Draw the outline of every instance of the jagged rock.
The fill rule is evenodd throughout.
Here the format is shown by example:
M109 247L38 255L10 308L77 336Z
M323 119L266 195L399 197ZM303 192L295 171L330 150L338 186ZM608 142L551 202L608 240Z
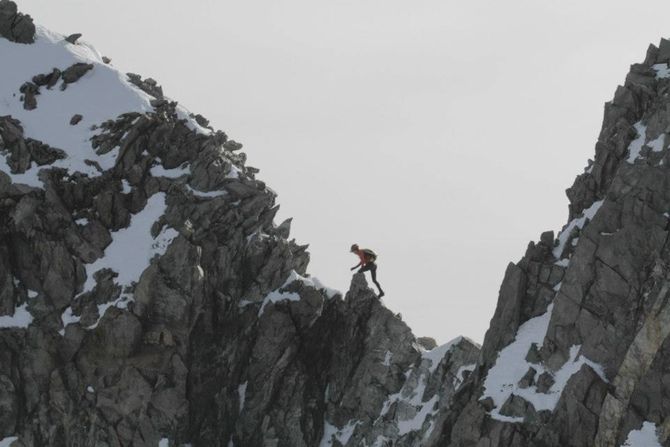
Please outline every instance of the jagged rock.
M80 33L75 33L66 37L65 40L66 41L71 44L76 44L77 40L83 35Z
M541 359L540 353L536 343L532 343L525 358L526 361L530 363L536 364L540 363Z
M19 436L21 445L154 446L167 437L171 445L319 446L328 443L349 447L390 443L398 447L439 446L618 446L645 422L657 424L660 443L667 443L670 412L670 340L668 219L670 174L667 138L668 80L653 64L669 61L667 40L658 48L650 46L643 64L635 64L607 107L593 160L568 191L570 223L559 236L547 231L528 245L520 261L508 265L493 318L482 348L463 337L439 348L431 338L415 338L405 323L379 301L361 273L354 275L346 296L327 289L308 273L308 248L289 239L290 219L276 226L276 196L247 164L241 145L222 132L207 132L208 122L199 115L184 116L154 80L130 74L129 81L153 97L140 108L72 131L93 130L89 147L59 149L27 137L17 118L0 116L0 149L11 172L0 172L0 315L4 322L22 315L26 321L0 329L0 437ZM66 70L36 75L22 87L24 105L32 106L40 88L74 82L91 69L93 61L80 61ZM0 1L0 34L15 33L7 23L21 17L12 2ZM636 160L629 164L630 143L646 135ZM22 104L10 98L0 98L9 110ZM493 399L490 377L503 395ZM61 126L74 109L54 118ZM58 52L77 50L58 41ZM86 81L96 82L95 70ZM558 257L553 252L567 244Z
M67 84L74 83L77 81L89 71L94 68L94 64L84 63L76 63L64 70L61 75L63 80L63 83L61 87L63 90L66 88Z
M105 64L109 64L111 63L111 59L110 58L106 56L102 56L102 59Z
M535 412L534 408L532 404L521 397L513 394L512 393L501 408L500 413L505 416L512 417L519 417L523 418L528 417Z
M39 87L46 86L48 90L53 87L57 82L60 78L61 72L58 68L54 68L51 73L37 75L32 78L32 82Z
M231 151L235 151L239 150L243 148L243 145L233 140L229 140L225 142L223 146L228 150Z
M666 63L670 62L670 40L662 38L655 57L655 63Z
M547 393L553 385L554 385L555 381L552 375L547 372L543 372L545 373L540 374L537 380L537 389L539 393Z
M418 337L417 339L417 343L419 343L423 348L427 350L431 350L437 347L437 344L434 338L428 337Z
M20 91L23 96L23 106L25 110L34 110L37 106L37 102L35 97L39 92L38 86L30 82L26 82L20 87Z
M14 434L16 429L16 424L18 419L19 403L19 396L18 396L14 385L10 378L5 375L0 374L0 436L8 437Z
M206 118L199 114L195 114L197 115L194 115L194 118L199 125L203 127L209 127L209 120L206 119Z
M82 119L84 117L80 114L76 114L74 115L73 115L70 121L70 125L75 125L79 123Z
M529 387L534 385L535 383L535 377L537 372L535 368L529 367L528 371L526 373L521 379L518 384L520 388L529 388Z
M16 4L12 1L8 0L0 0L0 36L14 42L28 44L34 42L35 28L31 17L18 12Z
M158 101L153 103L154 107L158 107L163 104L167 104L167 102L164 98L162 88L163 87L159 86L155 80L151 78L147 78L143 81L141 76L137 74L133 73L127 73L127 76L130 82L139 88L146 93L154 97Z

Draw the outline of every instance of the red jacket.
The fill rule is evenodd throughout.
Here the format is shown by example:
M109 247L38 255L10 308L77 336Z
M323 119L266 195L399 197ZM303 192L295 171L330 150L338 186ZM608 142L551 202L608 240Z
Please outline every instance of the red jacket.
M361 265L366 265L370 260L369 255L365 253L362 249L358 249L356 252L360 259Z

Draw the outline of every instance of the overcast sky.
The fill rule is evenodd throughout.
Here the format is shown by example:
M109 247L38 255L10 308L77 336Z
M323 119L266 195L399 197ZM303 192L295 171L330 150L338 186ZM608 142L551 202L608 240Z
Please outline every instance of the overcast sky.
M667 1L547 1L353 0L349 1L91 0L22 0L18 7L42 25L66 34L80 32L120 69L156 78L166 93L244 145L251 165L261 169L260 177L279 194L280 218L294 217L292 237L311 246L311 273L330 286L346 291L356 259L347 251L354 241L379 253L378 278L386 292L385 305L402 316L417 336L429 335L441 343L461 334L481 342L492 316L506 265L521 258L529 241L538 239L543 230L559 230L567 221L565 190L593 156L604 104L624 80L630 64L643 61L648 44L670 34Z

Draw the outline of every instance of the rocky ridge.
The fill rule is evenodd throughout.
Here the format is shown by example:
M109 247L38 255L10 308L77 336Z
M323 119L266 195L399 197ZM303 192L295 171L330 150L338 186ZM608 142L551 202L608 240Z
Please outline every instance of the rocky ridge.
M256 177L258 170L247 165L241 145L164 95L157 81L119 72L105 58L78 37L60 35L35 25L9 0L0 0L0 58L5 66L0 91L0 443L16 446L154 446L158 445L233 446L423 445L435 434L438 418L474 368L480 349L464 337L440 347L423 348L406 325L377 299L362 275L355 275L346 296L325 287L307 272L308 248L290 239L290 220L275 225L276 194Z
M259 180L239 144L169 98L154 79L119 72L77 35L63 36L36 26L8 0L0 0L0 59L6 67L0 87L0 423L0 442L17 446L187 446L623 446L670 446L670 341L668 222L670 215L669 140L670 40L649 48L644 63L634 65L606 108L594 158L567 191L570 202L568 223L556 237L551 231L530 243L522 260L507 267L496 310L481 348L463 337L438 347L426 339L416 339L407 326L375 297L362 275L355 275L345 297L308 275L308 248L290 239L290 220L275 225L275 193Z

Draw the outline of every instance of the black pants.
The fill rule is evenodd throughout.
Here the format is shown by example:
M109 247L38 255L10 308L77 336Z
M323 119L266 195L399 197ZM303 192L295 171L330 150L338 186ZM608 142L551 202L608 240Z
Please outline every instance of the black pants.
M359 269L358 273L362 273L368 271L370 271L372 279L372 280L379 290L380 294L382 291L381 287L379 284L376 279L376 275L377 267L375 263L373 262L369 262L363 266Z

